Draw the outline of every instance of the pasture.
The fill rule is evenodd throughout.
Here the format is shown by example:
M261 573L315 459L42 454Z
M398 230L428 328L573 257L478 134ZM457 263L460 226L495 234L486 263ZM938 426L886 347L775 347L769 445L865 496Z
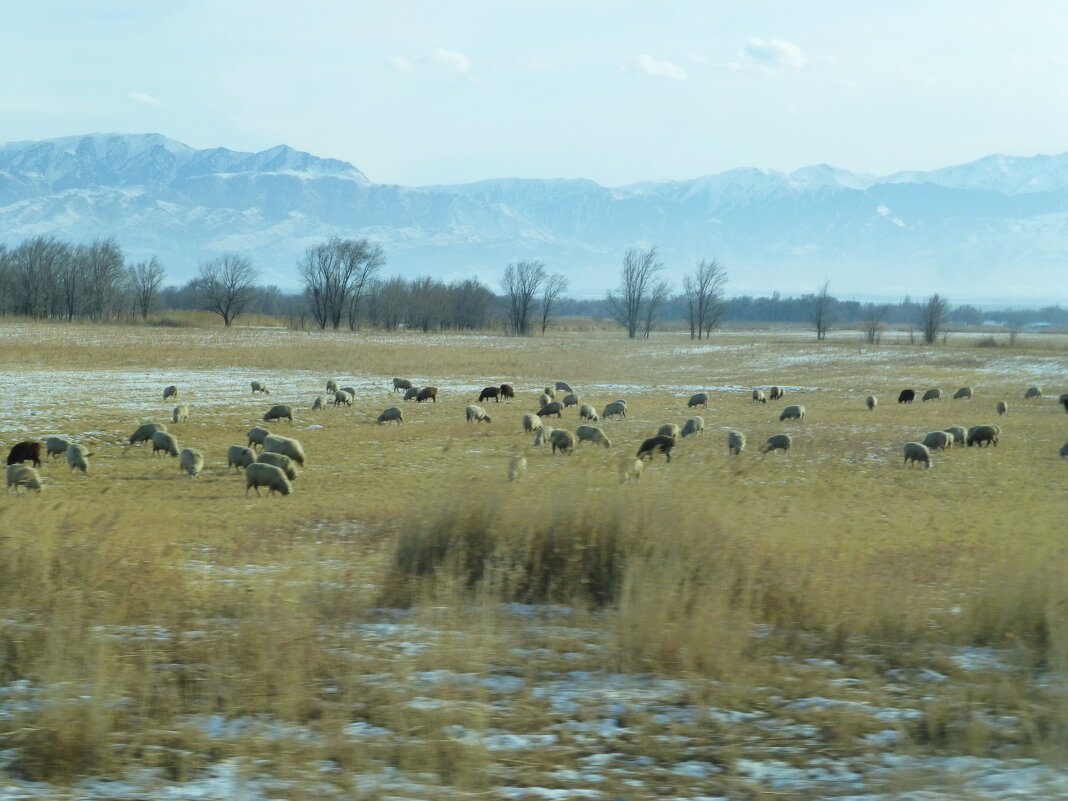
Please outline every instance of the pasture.
M82 797L111 797L85 777L109 777L135 793L183 786L200 797L253 797L424 798L666 797L799 798L864 791L879 799L922 788L953 798L999 798L996 776L1017 776L1043 797L1068 797L1060 769L1068 755L1068 543L1068 461L1057 454L1068 435L1068 417L1055 398L1068 390L1068 342L1054 334L1020 336L1012 347L980 348L971 334L931 347L894 341L873 348L849 331L818 344L807 331L724 332L698 343L674 332L629 342L617 331L558 332L531 340L482 335L302 333L278 328L163 328L30 324L0 324L0 438L5 452L20 440L62 435L89 446L89 474L71 473L61 457L42 465L45 491L0 498L0 766L23 799L80 781ZM302 443L309 459L288 497L246 495L243 475L227 469L226 454L273 404L290 404L296 419L267 426ZM519 420L558 379L597 409L626 398L627 418L599 421L612 447L586 443L567 456L533 445ZM999 446L936 451L931 469L902 464L902 446L932 430L1000 424ZM665 422L681 424L696 413L707 427L646 464L640 481L621 484L617 465ZM206 470L194 480L148 446L126 447L126 437L144 422L165 422L180 444L203 452ZM493 421L469 424L464 412L484 387L507 382L516 398L481 402ZM437 403L402 402L393 377L439 388ZM352 408L331 405L327 378L357 390ZM760 453L767 437L791 433L790 452ZM727 431L743 431L749 443L738 457L727 454ZM509 483L508 462L517 453L527 458L526 476ZM577 407L543 422L575 432ZM782 399L756 404L753 388L785 387ZM401 425L373 422L390 405L403 409ZM778 420L791 403L806 406L804 420ZM708 391L708 408L687 409L689 396ZM176 402L190 406L188 421L170 422ZM914 404L895 403L902 388L918 390ZM962 385L975 388L972 400L951 400ZM945 399L919 401L934 386Z

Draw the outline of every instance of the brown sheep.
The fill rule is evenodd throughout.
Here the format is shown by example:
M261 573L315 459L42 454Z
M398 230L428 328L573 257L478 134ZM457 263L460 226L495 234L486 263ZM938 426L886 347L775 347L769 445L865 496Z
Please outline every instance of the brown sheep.
M500 398L514 399L514 390L512 386L508 384L501 384L499 388L499 394Z
M393 378L393 392L403 391L411 388L411 383L409 380L400 378Z
M438 389L432 386L428 386L420 390L416 396L416 401L420 403L430 400L436 403L436 400Z
M676 440L673 436L660 435L645 439L642 443L635 457L641 459L648 457L651 460L654 455L659 452L664 454L667 462L671 461L671 451L675 445Z

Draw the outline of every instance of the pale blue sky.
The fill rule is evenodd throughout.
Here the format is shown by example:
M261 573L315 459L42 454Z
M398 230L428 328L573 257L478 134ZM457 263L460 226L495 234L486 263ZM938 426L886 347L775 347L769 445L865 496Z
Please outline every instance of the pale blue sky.
M0 28L0 142L102 132L161 133L195 147L257 151L280 144L351 162L376 182L421 185L507 177L585 177L611 187L640 181L690 178L746 165L788 171L817 162L874 174L962 163L993 153L1027 156L1068 150L1068 4L1057 2L788 2L410 2L240 2L37 1L5 3Z

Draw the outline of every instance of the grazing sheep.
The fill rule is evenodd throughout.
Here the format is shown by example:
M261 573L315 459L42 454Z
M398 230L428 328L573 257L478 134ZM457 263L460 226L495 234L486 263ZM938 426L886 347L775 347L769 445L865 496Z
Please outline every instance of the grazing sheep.
M603 418L607 419L613 416L618 416L622 418L626 418L626 413L627 405L625 400L616 400L606 405L601 415Z
M644 465L642 459L635 457L624 457L619 464L619 472L621 483L627 483L640 480Z
M753 401L766 404L769 401L766 395L761 389L754 389L752 392L752 399Z
M777 400L782 398L785 394L785 390L777 386L774 386L770 388L768 395L770 400Z
M598 422L600 418L596 411L592 405L584 402L579 405L579 418L582 419L594 422Z
M1068 458L1068 442L1067 440L1063 446L1060 449L1059 453L1062 458Z
M554 429L548 438L554 455L558 449L563 453L570 454L574 448L574 440L570 432L563 429Z
M344 386L340 387L340 391L346 392L354 398L357 393L355 388L350 386Z
M263 451L268 452L280 453L290 458L302 467L304 467L306 458L300 442L296 439L284 437L279 435L268 435L264 441Z
M899 404L906 403L913 403L915 398L915 390L911 389L904 389L899 394L897 401Z
M538 416L532 413L526 413L521 417L524 432L529 433L533 432L541 428L543 424Z
M925 468L930 468L931 465L930 452L927 446L918 442L907 442L904 446L904 459L903 464L920 462L924 463Z
M694 416L686 420L680 432L680 436L684 438L690 435L702 433L705 429L705 422L702 416Z
M172 411L172 422L177 423L185 422L188 418L189 414L188 406L184 405L177 405Z
M293 460L284 454L272 452L266 452L259 454L255 461L258 463L269 464L280 469L291 482L298 478L299 474Z
M592 442L596 444L601 444L606 449L611 448L611 441L598 426L587 425L579 425L576 429L576 434L580 445L584 442Z
M52 436L47 438L45 442L46 454L50 459L52 456L65 454L70 444L68 440L58 436Z
M921 399L921 402L925 402L929 400L942 400L942 392L940 388L932 388L925 391Z
M1058 401L1064 408L1066 413L1068 413L1068 392L1059 396Z
M510 482L516 481L523 477L527 468L527 462L526 458L520 455L515 455L510 458L508 466L507 475Z
M805 406L801 405L790 405L783 409L780 415L779 422L789 419L803 420L806 412Z
M792 437L788 434L777 434L768 438L763 452L768 453L776 450L780 450L784 453L788 452L792 446Z
M251 448L258 444L262 448L266 438L270 434L269 430L261 426L255 426L247 432L248 440L248 446Z
M746 438L743 433L735 431L730 431L727 436L728 452L732 455L739 455L746 446Z
M499 389L500 393L500 398L514 399L514 388L510 385L505 383L500 385Z
M435 403L438 391L437 387L429 386L421 389L416 396L416 401L419 403L429 400Z
M704 406L707 410L709 397L707 393L703 392L693 394L689 399L687 405L688 408L692 408L698 406Z
M40 441L22 441L14 445L11 449L7 458L7 465L19 464L26 461L31 461L33 467L41 467L41 453L42 447Z
M149 442L154 434L161 431L166 432L167 428L165 424L157 423L145 423L138 427L128 438L130 445L136 445L142 442Z
M987 424L970 427L967 432L966 443L968 447L975 445L982 448L983 444L997 446L999 441L1000 427L996 425Z
M869 410L874 410L878 403L877 398L873 395L868 395L865 401L866 405Z
M37 470L32 467L28 467L22 464L12 464L7 467L6 474L6 484L8 492L14 486L16 495L20 494L19 486L23 486L31 490L42 490L42 482Z
M328 393L334 393L339 389L339 385L337 381L333 379L328 379L326 382L325 391Z
M929 432L925 435L922 444L930 450L945 450L951 447L954 441L955 437L943 430Z
M562 417L563 404L558 401L550 401L542 406L536 414L540 417L546 417L555 414L558 418Z
M555 429L544 425L535 430L535 437L533 443L533 447L538 447L549 441L552 434Z
M465 410L466 420L468 423L473 422L491 422L491 418L482 407L475 405L468 405Z
M312 405L311 409L314 411L318 411L323 409L324 401L323 396L319 395L321 396L317 396Z
M484 388L481 392L478 399L479 403L487 399L493 399L499 403L500 399L500 390L498 386L490 386Z
M396 377L392 379L393 392L402 392L411 388L412 386L410 380Z
M403 424L403 413L401 409L397 407L390 407L386 409L377 417L376 422L379 424L390 422L395 422L399 424Z
M257 496L259 496L259 486L267 487L269 495L275 492L285 495L291 494L292 487L282 470L274 465L256 462L245 467L246 485L246 498L250 488L255 488Z
M636 458L641 459L647 457L651 460L655 454L659 452L664 454L667 462L671 462L671 451L675 445L676 441L674 437L665 435L659 435L648 438L642 442L636 455Z
M415 387L412 387L405 390L402 400L406 401L414 399L418 396L420 389Z
M563 402L564 407L566 408L579 405L579 396L574 393L570 393L564 397Z
M335 408L343 404L349 407L353 404L354 396L347 391L338 389L334 395L334 402L333 404Z
M289 405L280 404L271 407L263 416L264 422L270 422L274 420L286 419L291 425L293 421L292 410Z
M561 391L568 393L573 393L574 391L570 385L566 382L562 381L556 381L554 385L555 389Z
M155 456L161 451L172 457L178 457L179 454L177 441L175 437L166 431L157 431L152 436L153 456Z
M680 427L676 424L672 423L668 423L660 426L658 430L658 435L667 436L674 438L678 438L681 432Z
M543 391L544 394L549 396L550 400L554 400L556 396L556 387L546 387Z
M165 401L171 398L178 399L178 389L176 385L171 385L163 388L163 400Z
M954 444L958 447L964 447L966 439L966 431L962 426L956 425L945 428L945 432L953 437Z
M262 394L270 394L269 390L265 383L259 381L251 381L251 390L252 394L259 392Z
M238 445L231 445L228 449L228 470L233 467L241 469L256 461L256 453L251 449L247 447Z
M1024 397L1025 399L1038 398L1042 397L1042 391L1041 387L1037 386L1030 386L1026 391Z
M184 471L191 477L198 477L203 469L204 463L203 455L200 451L190 448L186 448L181 451L179 458L179 470Z
M1004 401L999 401L996 405L996 411L999 416L1002 416L1006 414L1008 410L1008 404Z
M955 392L952 399L966 399L971 400L973 397L973 391L972 387L960 387Z
M545 393L540 393L538 401L539 408L551 402L552 402L552 397Z
M66 452L66 460L72 473L77 468L83 473L87 473L88 465L87 458L93 454L88 452L84 446L79 444L70 444Z

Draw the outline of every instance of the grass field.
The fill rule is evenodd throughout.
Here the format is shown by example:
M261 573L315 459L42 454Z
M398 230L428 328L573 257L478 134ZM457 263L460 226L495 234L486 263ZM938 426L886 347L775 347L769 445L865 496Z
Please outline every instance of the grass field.
M1068 389L1068 341L1054 334L1019 336L1013 347L979 347L977 334L927 348L890 335L876 348L845 331L820 344L803 330L724 332L700 343L670 332L632 343L615 332L578 331L522 340L491 335L323 334L272 328L65 326L0 324L0 436L3 446L60 433L90 446L89 475L72 474L60 458L42 467L46 490L0 499L0 766L23 799L95 777L188 788L225 775L251 797L418 798L672 797L789 798L938 789L948 798L1002 797L984 776L1030 770L1029 781L1053 782L1068 755L1068 543L1068 461L1058 457L1068 418L1054 398ZM293 405L296 421L269 427L302 442L309 461L288 497L246 495L243 477L226 469L226 454L275 402ZM600 422L613 447L582 445L569 456L534 447L518 422L554 380L566 380L595 408L626 397L628 418ZM1000 445L935 453L931 470L902 465L902 445L933 429L999 423ZM696 414L705 417L706 433L679 441L670 463L654 458L639 482L621 485L616 466L661 425ZM205 453L206 472L190 480L172 459L124 442L142 422L167 422L180 444ZM492 423L466 424L463 411L486 385L514 385L514 401L484 404ZM310 410L329 377L358 390L353 408ZM394 375L440 388L437 404L404 403L390 389ZM192 415L175 425L161 389L173 382ZM897 392L942 387L947 400L898 405ZM759 452L767 437L784 431L795 439L788 454ZM744 431L750 444L739 457L727 455L726 431ZM751 389L785 386L783 401L754 404ZM529 462L522 481L506 481L507 461L519 453ZM375 425L379 411L402 406L404 425ZM688 410L685 401L697 390L711 393L709 409ZM784 404L807 408L804 421L778 421ZM571 408L553 426L575 429L578 414ZM973 386L974 400L948 400L959 386ZM271 396L251 395L252 379L267 383ZM1030 385L1043 386L1044 398L1023 400ZM1045 783L1036 797L1068 790Z

